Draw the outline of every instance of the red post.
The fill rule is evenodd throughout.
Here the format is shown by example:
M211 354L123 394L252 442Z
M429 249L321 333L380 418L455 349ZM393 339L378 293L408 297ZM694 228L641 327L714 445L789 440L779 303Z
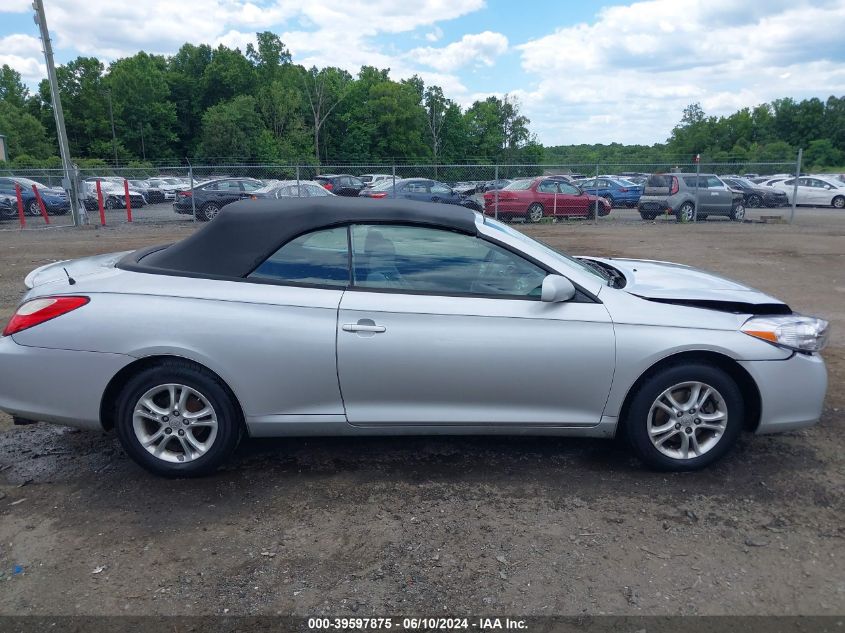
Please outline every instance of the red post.
M22 194L20 185L16 182L15 187L17 202L18 213L21 229L26 228L26 223L24 209L23 205Z
M125 200L126 204L127 216L127 221L132 223L132 212L131 201L130 197L129 190L128 180L124 179Z
M40 209L41 214L46 224L50 224L49 217L47 213L46 207L37 188L36 184L32 184L32 189L35 195L38 204Z
M101 221L101 225L105 226L106 222L105 217L103 197L101 187L101 181L97 179L96 184L96 188L100 219Z

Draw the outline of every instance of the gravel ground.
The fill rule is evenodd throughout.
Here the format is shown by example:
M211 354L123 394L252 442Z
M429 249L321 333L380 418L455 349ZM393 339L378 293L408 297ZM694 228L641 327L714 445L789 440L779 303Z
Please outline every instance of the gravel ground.
M228 468L203 480L169 481L147 475L128 460L113 436L44 425L14 427L0 415L0 614L228 614L449 615L477 613L560 614L845 614L843 421L845 362L845 212L802 210L796 226L709 222L703 226L617 222L530 226L526 231L573 254L623 255L680 261L726 274L784 298L796 309L830 318L835 329L827 352L831 383L824 416L817 427L779 436L744 437L729 457L704 472L679 475L648 472L615 442L564 439L498 438L298 439L244 442ZM172 241L195 230L189 221L93 229L0 232L0 320L7 319L19 299L25 272L49 261Z

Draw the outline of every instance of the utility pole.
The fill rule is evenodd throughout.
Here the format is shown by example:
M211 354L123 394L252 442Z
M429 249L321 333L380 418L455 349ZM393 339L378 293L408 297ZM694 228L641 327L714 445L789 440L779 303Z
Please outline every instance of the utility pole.
M142 153L142 160L144 161L146 160L145 151L144 139L143 128L143 124L139 124L140 134Z
M62 183L68 194L74 225L79 226L87 222L86 213L84 205L80 206L74 167L71 161L65 124L61 103L50 38L43 4L43 0L34 0L32 7L35 12L34 20L39 28L51 91L52 104L55 118L60 153L64 174Z
M118 159L116 138L114 121L112 103L111 93L111 89L107 89L107 93L109 109L112 137L113 152L114 154L115 167L119 166L118 165Z

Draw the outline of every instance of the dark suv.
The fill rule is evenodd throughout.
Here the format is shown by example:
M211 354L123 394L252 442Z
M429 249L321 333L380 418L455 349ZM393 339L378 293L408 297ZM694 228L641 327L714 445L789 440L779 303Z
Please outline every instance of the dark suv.
M314 180L319 183L326 189L336 195L343 196L358 196L358 193L366 187L366 183L354 176L348 175L322 175L314 177Z
M652 174L646 181L643 194L640 198L637 207L643 220L652 220L659 215L664 214L674 215L678 221L704 220L711 216L724 216L733 220L742 221L745 215L744 197L741 192L731 190L716 174L671 173L667 174ZM696 196L699 207L696 213Z
M196 218L201 221L209 221L215 217L224 206L238 200L248 198L252 192L263 187L264 183L260 180L249 178L224 178L210 181L196 186L190 190L177 192L173 207L175 212L181 214L191 214L193 209L196 208Z

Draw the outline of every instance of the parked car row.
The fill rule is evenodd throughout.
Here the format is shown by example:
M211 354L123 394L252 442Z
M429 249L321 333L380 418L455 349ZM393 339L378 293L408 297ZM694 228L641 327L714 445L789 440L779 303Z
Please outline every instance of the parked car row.
M539 222L545 217L593 217L597 208L600 216L607 216L611 210L611 204L605 198L591 194L578 186L559 176L544 176L531 179L523 179L515 180L500 190L489 191L484 194L484 213L508 222L518 219L533 223Z
M33 186L36 188L48 214L53 215L64 215L70 211L70 204L67 194L63 189L49 187L41 183L27 178L12 176L0 177L0 195L10 197L17 203L16 184L20 187L21 198L25 214L32 216L40 215L40 209Z
M766 188L772 188L783 192L786 196L788 204L792 204L794 193L796 197L796 205L827 206L839 209L845 208L845 182L840 178L833 175L802 175L796 179L793 175L782 175L760 181L757 185Z

